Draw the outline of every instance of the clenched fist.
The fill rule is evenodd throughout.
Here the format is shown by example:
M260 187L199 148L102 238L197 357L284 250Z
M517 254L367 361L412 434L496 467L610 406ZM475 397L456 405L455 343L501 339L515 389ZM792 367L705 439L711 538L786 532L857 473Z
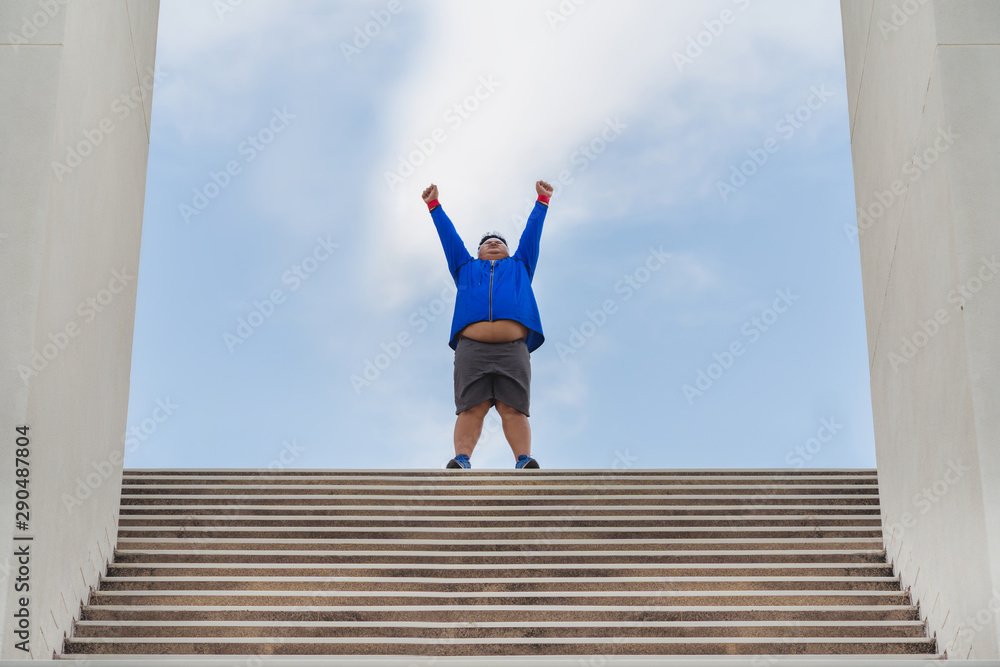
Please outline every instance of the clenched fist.
M428 204L438 198L438 189L436 185L432 184L423 191L422 197L424 202Z
M553 187L549 184L542 180L536 181L536 190L538 195L543 195L551 197L554 191Z

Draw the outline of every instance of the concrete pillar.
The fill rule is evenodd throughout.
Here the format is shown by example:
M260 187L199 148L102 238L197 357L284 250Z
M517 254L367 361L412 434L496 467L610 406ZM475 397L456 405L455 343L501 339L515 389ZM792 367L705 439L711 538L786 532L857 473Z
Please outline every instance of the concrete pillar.
M4 0L0 5L0 225L0 350L2 357L0 416L0 659L51 658L111 557L116 537L148 146L158 7L157 0ZM28 640L28 653L17 647L19 626ZM19 489L28 510L16 517ZM22 530L15 520L27 519Z
M1000 3L995 0L841 0L854 172L858 217L844 228L849 240L860 244L881 504L888 554L949 658L995 659L1000 657L1000 352L1000 58Z

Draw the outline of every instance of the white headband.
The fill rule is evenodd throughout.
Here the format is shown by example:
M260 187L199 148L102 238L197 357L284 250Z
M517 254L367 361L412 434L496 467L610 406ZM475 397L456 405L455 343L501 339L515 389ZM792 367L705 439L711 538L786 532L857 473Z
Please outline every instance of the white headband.
M505 241L499 237L497 236L488 236L480 243L479 248L481 249L482 245L483 245L491 239L496 239L502 243L505 247L508 247Z

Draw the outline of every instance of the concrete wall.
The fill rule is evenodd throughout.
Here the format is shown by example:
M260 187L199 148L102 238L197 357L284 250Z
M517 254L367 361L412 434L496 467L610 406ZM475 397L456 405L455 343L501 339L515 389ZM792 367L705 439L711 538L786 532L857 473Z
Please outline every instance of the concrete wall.
M51 658L112 555L116 532L127 407L136 288L148 148L158 3L154 0L5 0L0 5L0 226L0 354L2 358L0 417L0 599L1 659ZM28 467L29 514L28 530L15 529L15 468ZM15 648L20 598L28 598L30 655ZM15 463L17 426L28 426L28 466ZM17 548L29 547L28 572L11 556ZM29 583L29 591L15 591L17 584Z
M995 0L841 0L860 252L863 277L877 460L887 553L949 658L994 659L1000 657L1000 335L1000 44L1000 3Z

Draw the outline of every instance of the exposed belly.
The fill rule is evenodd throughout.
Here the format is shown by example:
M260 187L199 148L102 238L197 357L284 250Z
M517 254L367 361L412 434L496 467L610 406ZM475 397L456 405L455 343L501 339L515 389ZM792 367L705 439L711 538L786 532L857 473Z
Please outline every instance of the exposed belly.
M491 321L480 321L469 324L459 332L459 336L465 336L483 342L497 343L513 341L522 338L526 338L529 332L528 328L520 322L510 319L500 319Z

